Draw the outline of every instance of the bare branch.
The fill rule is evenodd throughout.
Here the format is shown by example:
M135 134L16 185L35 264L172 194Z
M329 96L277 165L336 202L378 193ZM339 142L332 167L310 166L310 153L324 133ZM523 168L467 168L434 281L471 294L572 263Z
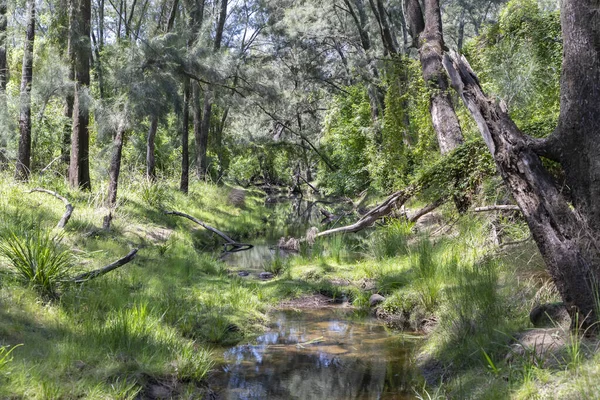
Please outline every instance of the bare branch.
M225 240L224 249L225 252L235 252L247 250L253 248L253 244L240 243L235 241L231 238L221 231L205 223L190 215L181 212L175 211L164 211L164 214L169 215L173 215L183 217L188 219L192 221L213 233L219 236ZM229 245L232 249L227 249Z
M481 212L502 211L521 211L520 207L515 205L490 205L492 206L488 206L478 207L472 210L474 212Z
M26 193L39 192L49 194L57 198L62 201L65 205L66 210L63 216L57 224L57 228L64 228L68 222L75 207L64 197L53 191L41 188L34 188Z
M128 255L102 268L81 274L71 279L72 282L81 284L88 281L103 275L116 269L128 263L134 259L138 251L137 247L131 251Z

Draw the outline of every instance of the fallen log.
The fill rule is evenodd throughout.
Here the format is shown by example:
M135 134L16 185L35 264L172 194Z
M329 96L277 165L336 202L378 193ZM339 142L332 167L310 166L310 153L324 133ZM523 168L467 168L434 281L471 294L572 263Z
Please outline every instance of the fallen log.
M131 251L128 255L102 268L81 274L71 279L72 282L80 284L88 281L103 275L116 269L128 263L134 259L138 251L137 247Z
M65 212L60 220L57 225L57 228L64 228L68 222L72 214L74 207L66 198L53 191L41 188L35 188L26 192L28 193L39 192L49 194L53 196L62 201L65 205Z
M175 211L163 211L167 215L173 215L183 217L188 219L192 221L206 229L211 232L219 236L225 240L224 247L224 253L231 253L248 250L254 247L252 244L242 243L237 242L221 231L205 223L190 215L181 212ZM230 249L227 247L231 247Z
M396 192L386 198L383 203L379 205L367 213L356 222L350 225L349 225L328 230L316 234L316 237L322 237L340 233L355 233L371 226L379 219L390 214L394 209L403 204L415 193L415 187L411 186Z

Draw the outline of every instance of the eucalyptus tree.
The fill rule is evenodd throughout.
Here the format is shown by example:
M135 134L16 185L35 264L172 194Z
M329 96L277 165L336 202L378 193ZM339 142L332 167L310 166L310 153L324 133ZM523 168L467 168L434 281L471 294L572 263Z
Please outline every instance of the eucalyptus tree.
M0 168L5 166L8 161L6 154L6 147L7 143L6 139L7 133L4 127L5 125L7 103L6 94L6 89L8 77L7 60L7 8L7 0L0 0L0 124L2 124L2 128L0 128Z
M597 331L600 317L598 309L598 294L600 278L600 247L597 242L600 231L600 205L597 200L600 194L600 171L597 166L600 149L600 33L597 28L600 24L597 0L562 0L561 5L561 23L564 48L560 89L560 115L555 132L545 139L535 139L522 133L509 116L505 107L485 95L475 74L464 58L446 56L445 65L453 81L454 86L475 118L482 135L496 162L497 168L523 213L552 278L567 308L573 314L572 322ZM539 157L548 158L562 165L569 190L568 194L558 187Z
M30 174L31 160L32 125L31 120L31 89L33 77L33 55L35 34L36 16L36 9L35 0L28 0L27 5L27 26L24 44L21 82L20 93L20 107L19 126L20 132L18 154L15 176L20 180L28 180Z

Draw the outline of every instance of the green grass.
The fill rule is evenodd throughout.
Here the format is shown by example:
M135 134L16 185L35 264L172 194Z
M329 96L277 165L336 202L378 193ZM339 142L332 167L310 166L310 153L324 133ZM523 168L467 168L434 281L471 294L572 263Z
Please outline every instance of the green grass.
M202 398L216 356L222 347L250 340L263 330L268 321L267 312L284 299L317 293L352 302L359 310L367 311L369 297L374 291L387 297L379 309L386 315L400 316L405 329L422 329L427 321L434 323L420 352L442 363L445 380L441 386L416 388L419 398L599 398L592 389L600 380L598 344L574 333L557 362L549 363L530 353L509 361L505 358L516 335L529 327L528 314L533 304L556 301L556 291L552 289L534 244L528 243L500 252L491 246L487 216L466 215L458 219L450 235L425 237L412 232L413 226L397 219L370 231L318 240L311 248L303 246L300 255L291 258L278 256L262 267L278 275L270 281L244 280L228 272L229 267L217 258L222 241L186 219L164 215L165 208L186 212L230 234L234 239L252 242L257 236L275 238L291 229L279 209L265 209L260 192L246 192L243 208L227 200L231 189L204 183L193 183L188 197L177 191L177 182L167 181L154 185L131 176L120 184L120 197L111 232L100 231L103 215L105 186L99 185L91 194L68 189L63 181L42 176L29 185L15 184L10 176L0 176L0 256L0 398L47 398L134 399L144 395L151 385L176 381L181 398ZM83 285L63 285L65 275L99 268L125 255L133 247L141 248L134 262ZM62 203L45 194L23 192L39 185L66 195L75 206L74 216L62 233L54 228L63 211ZM511 235L522 237L521 226L510 227ZM441 211L455 218L450 208Z

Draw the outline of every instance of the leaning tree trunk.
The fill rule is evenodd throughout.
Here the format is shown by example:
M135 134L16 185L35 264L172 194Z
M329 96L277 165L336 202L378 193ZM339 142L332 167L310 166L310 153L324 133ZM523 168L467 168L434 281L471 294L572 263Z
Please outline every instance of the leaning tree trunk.
M73 119L69 173L69 182L71 187L91 190L89 163L89 109L83 98L90 83L90 69L91 49L90 36L91 14L91 5L90 0L73 0L76 7L73 12L73 21L71 29L73 29L73 51L76 83L74 94Z
M600 205L597 201L600 190L600 171L597 166L600 155L600 46L600 29L600 17L597 0L563 0L561 4L561 18L564 47L561 81L561 111L557 130L549 139L535 140L522 134L504 110L492 100L485 96L474 73L464 57L445 58L445 65L457 90L474 117L504 179L523 213L555 284L570 311L579 317L572 319L587 328L598 329L598 296L600 285L600 245L596 242L600 232ZM560 162L564 168L568 184L572 192L569 199L557 188L537 155L551 158Z
M155 114L151 117L151 121L147 137L146 156L146 178L152 182L156 182L156 174L155 143L155 139L157 131L158 125L158 118Z
M31 88L33 73L33 52L35 33L35 0L28 0L27 13L28 20L24 50L21 82L20 95L20 116L19 121L20 135L18 153L18 157L16 167L16 178L20 180L28 180L30 174L31 150Z

